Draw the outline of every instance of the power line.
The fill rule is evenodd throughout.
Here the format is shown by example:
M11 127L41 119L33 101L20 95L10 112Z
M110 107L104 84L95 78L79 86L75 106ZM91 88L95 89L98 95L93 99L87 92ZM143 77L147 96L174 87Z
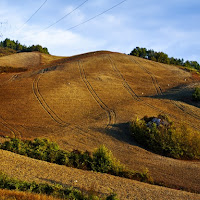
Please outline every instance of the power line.
M41 6L37 9L25 23L17 30L19 30L23 28L25 24L27 24L39 10L45 5L48 0L45 0Z
M108 9L103 11L104 12L102 12L87 20L81 23L67 29L67 31L73 29L86 23L102 15L118 6L127 1L128 0L124 0L120 2ZM67 14L56 22L46 28L39 32L36 33L38 34L49 28L57 23L63 19L65 19L63 18L70 14L76 10L81 6L89 0L87 0L85 1L80 5L72 11L71 12ZM34 34L33 34L34 36L36 35Z
M61 18L52 24L45 28L41 31L39 32L42 32L48 29L58 23L65 18L75 11L82 6L88 1L90 0L85 0L84 2L79 5L74 9L73 10L66 14Z
M128 0L124 0L122 1L108 9L104 11L89 19L81 23L71 27L67 29L68 30L66 31L71 30L78 27L79 26L80 26L98 17L102 15L111 10L120 5L126 1Z
M5 22L0 22L0 37L1 39L3 36L2 31L4 30L1 30L3 27L3 25L7 24L9 22L7 22L3 21Z

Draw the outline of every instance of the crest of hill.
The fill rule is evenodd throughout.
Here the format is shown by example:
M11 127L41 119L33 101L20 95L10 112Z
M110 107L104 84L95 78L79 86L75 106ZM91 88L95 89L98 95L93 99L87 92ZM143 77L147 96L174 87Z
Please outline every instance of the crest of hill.
M20 68L33 69L37 69L41 67L39 66L42 66L52 62L53 61L58 60L63 57L60 57L51 55L38 52L26 52L22 53L17 53L0 57L0 67L5 67Z
M60 59L52 61L53 62L47 63L48 66L57 65L62 65L68 63L77 61L82 59L86 59L89 58L98 57L102 55L113 54L120 54L121 56L121 53L108 51L103 50L101 51L97 51L85 53L72 56L68 57L60 57Z
M110 54L114 52L106 51L100 51L90 52L73 56L69 57L53 56L55 55L46 54L38 52L31 52L15 53L17 52L9 48L10 52L9 50L10 53L5 54L1 54L4 56L0 57L0 67L4 67L21 68L25 68L29 70L35 70L44 68L44 66L47 67L51 66L60 65L76 61L81 59L90 58L97 56L100 56L106 54ZM0 52L1 53L1 49L5 50L6 52L6 48L2 48L1 47Z

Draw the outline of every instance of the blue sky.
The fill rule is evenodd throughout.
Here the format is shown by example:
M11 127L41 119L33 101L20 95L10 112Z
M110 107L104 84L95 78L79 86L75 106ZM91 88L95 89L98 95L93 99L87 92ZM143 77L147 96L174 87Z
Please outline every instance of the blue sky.
M40 10L25 24L24 24L37 9L42 5L45 0L0 0L0 22L4 22L0 27L0 33L4 34L0 39L8 38L21 41L19 42L26 45L39 44L48 48L51 54L64 56L68 56L96 50L106 50L115 51L123 53L130 53L132 49L138 46L165 52L170 56L178 58L184 58L184 60L196 60L200 63L200 11L200 0L169 0L165 1L155 0L128 0L112 10L87 23L74 29L68 30L70 28L96 15L113 6L123 0L88 0L84 5L55 25L48 29L44 30L48 26L55 22L86 0L48 0Z

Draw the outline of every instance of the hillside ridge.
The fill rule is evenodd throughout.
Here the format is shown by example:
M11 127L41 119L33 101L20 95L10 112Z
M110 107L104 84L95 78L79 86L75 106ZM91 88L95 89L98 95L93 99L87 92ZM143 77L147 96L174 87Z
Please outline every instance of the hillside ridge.
M99 51L97 52L91 52L70 57L59 57L37 53L21 53L12 55L8 57L0 57L0 63L14 67L27 67L28 71L17 73L4 73L0 74L0 86L1 90L0 101L0 140L4 140L4 136L13 137L18 137L22 139L47 138L58 143L61 148L70 151L76 149L83 151L91 151L103 144L113 152L114 156L131 169L140 171L148 168L155 181L174 188L200 193L200 162L192 162L181 160L177 160L157 155L142 148L133 140L129 130L129 122L134 119L146 116L157 116L161 113L169 115L176 124L186 123L191 129L200 131L200 109L196 104L191 105L189 100L184 100L190 98L191 91L200 83L199 79L195 78L193 74L189 72L172 65L167 65L128 55L107 51ZM187 92L182 92L182 86L185 86ZM15 171L9 171L10 175L15 174ZM23 176L23 170L18 172ZM8 169L8 164L7 166L1 170Z

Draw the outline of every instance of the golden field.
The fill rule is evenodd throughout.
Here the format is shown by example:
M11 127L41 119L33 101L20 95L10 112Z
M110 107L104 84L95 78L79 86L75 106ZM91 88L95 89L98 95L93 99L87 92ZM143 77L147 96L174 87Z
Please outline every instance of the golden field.
M113 190L123 199L158 199L161 195L167 199L199 199L200 187L200 161L190 161L178 160L157 155L142 148L133 141L129 131L128 122L134 119L149 116L156 116L161 113L169 115L172 120L178 124L185 123L193 130L200 131L200 105L193 103L190 99L193 89L200 84L199 75L194 74L175 66L162 64L132 56L106 51L100 51L69 57L58 57L36 53L23 53L0 57L0 66L20 67L27 68L27 72L0 74L0 141L4 141L6 136L27 139L33 139L37 137L47 138L58 143L61 148L67 150L75 149L92 151L103 144L113 152L114 156L129 168L135 170L143 170L147 168L155 181L180 190L175 190L141 183L134 181L103 174L82 171L31 159L0 150L1 163L0 170L11 176L26 180L44 181L69 185L74 185L74 181L78 179L78 188L83 188L106 194ZM48 170L44 172L46 166ZM185 190L190 192L178 191Z

